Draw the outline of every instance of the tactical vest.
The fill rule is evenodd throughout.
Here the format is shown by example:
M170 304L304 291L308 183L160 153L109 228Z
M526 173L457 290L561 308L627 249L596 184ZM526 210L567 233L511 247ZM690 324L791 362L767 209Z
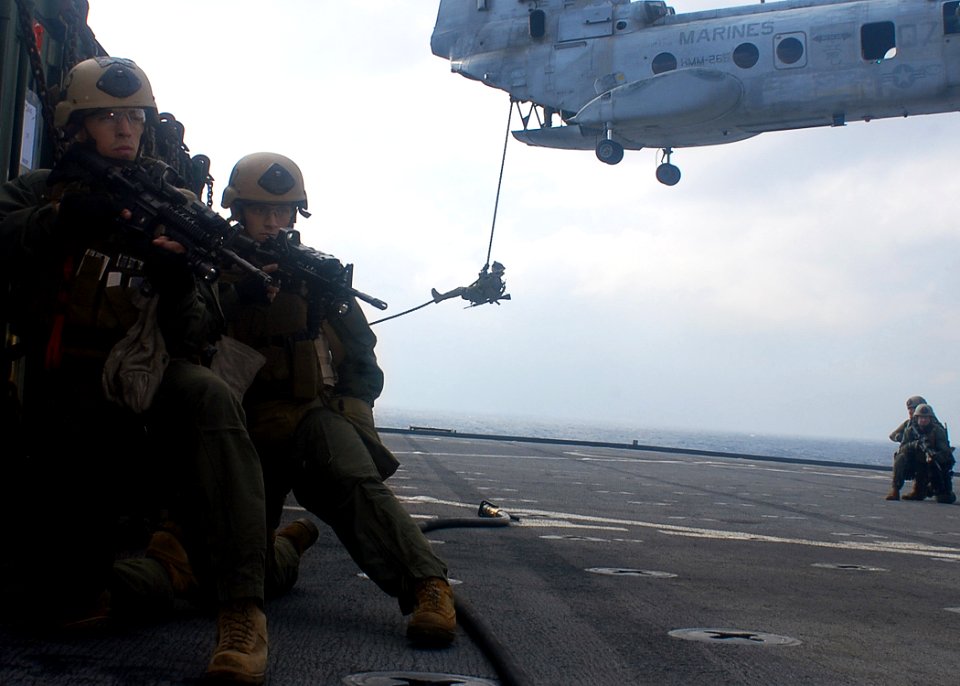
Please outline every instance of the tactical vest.
M230 335L258 350L267 359L246 395L251 401L266 397L305 401L317 398L324 385L333 386L336 380L329 343L323 333L315 334L307 331L308 311L307 301L301 294L281 291L269 305L253 304L242 306L231 325Z

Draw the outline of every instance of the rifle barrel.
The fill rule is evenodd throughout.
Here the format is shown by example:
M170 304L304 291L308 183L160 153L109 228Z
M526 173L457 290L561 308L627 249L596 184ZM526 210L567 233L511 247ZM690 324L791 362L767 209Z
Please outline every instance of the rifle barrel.
M385 310L389 307L387 303L373 296L366 294L351 287L348 287L347 290L351 295L372 305L380 310Z

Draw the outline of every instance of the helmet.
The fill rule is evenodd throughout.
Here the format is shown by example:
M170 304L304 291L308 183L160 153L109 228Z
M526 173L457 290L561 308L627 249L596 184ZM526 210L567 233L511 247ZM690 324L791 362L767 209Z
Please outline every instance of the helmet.
M907 409L911 409L916 410L917 406L921 404L926 404L927 401L921 396L915 395L917 396L912 396L906 400L906 405Z
M231 173L228 185L224 190L221 205L226 209L230 209L236 201L260 203L294 203L303 216L310 216L306 213L307 199L302 174L298 166L290 159L280 154L265 152L246 155L236 163Z
M505 268L502 264L495 260L492 265L492 272L496 274L501 274L505 272Z
M156 113L157 108L150 83L146 75L132 60L110 56L91 58L80 62L70 70L64 80L61 100L56 107L54 121L56 127L65 128L75 113L93 109L124 107L142 108Z
M927 416L933 419L937 419L933 409L930 405L925 403L920 403L914 410L914 417L917 418Z

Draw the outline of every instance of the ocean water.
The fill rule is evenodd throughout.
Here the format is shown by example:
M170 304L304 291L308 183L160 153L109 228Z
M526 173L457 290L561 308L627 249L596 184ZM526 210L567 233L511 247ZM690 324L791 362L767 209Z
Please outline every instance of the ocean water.
M567 421L486 415L397 410L378 406L375 411L377 426L404 429L412 427L444 429L468 433L580 440L645 445L769 456L834 461L852 464L890 466L896 446L887 439L873 441L849 439L800 437L745 433L659 429L614 423L579 423Z

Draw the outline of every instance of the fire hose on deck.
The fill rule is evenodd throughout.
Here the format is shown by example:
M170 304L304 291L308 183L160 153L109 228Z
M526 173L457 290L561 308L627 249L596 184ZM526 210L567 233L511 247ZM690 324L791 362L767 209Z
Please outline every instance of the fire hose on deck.
M533 683L507 647L498 640L496 631L481 618L471 604L459 593L454 595L458 622L475 642L493 666L502 686L526 686ZM512 521L519 521L519 517L509 513L484 499L480 504L476 518L438 518L425 521L420 524L421 531L426 532L447 528L508 527Z

